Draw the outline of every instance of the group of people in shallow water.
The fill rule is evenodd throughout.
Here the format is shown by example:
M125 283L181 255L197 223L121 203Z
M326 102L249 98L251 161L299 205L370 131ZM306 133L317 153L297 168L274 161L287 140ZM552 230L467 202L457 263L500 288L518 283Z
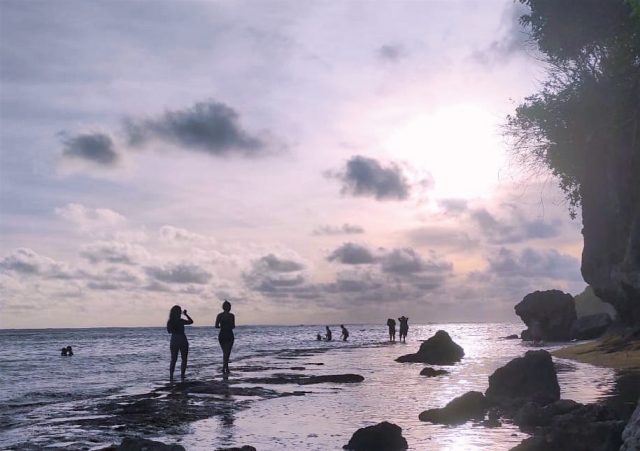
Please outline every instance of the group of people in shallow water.
M167 332L171 334L170 347L171 356L170 365L170 380L173 381L176 362L179 353L181 360L181 379L184 380L187 366L189 346L189 343L184 330L184 326L193 324L192 318L188 315L187 310L183 310L178 304L171 308L167 325ZM235 316L230 312L231 308L231 304L225 300L222 305L223 312L219 313L216 318L215 327L219 329L218 340L223 353L223 374L229 374L229 361L234 341ZM183 314L186 319L182 318Z
M61 348L61 356L73 356L73 350L71 346L68 346Z
M331 330L328 325L327 327L326 325L326 334L324 338L322 336L319 332L316 337L317 341L322 341L323 339L326 341L332 341L332 334ZM347 341L347 340L349 336L349 332L344 325L340 325L341 329L341 337L342 341Z
M409 326L408 325L408 317L402 316L398 318L399 324L399 342L406 342L406 337L408 333ZM389 329L389 341L394 342L396 341L396 322L393 318L389 318L386 323Z

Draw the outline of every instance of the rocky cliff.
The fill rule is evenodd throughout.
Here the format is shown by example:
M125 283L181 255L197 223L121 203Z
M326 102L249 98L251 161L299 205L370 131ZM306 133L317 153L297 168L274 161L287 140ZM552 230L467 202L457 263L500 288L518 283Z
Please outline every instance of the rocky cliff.
M638 119L628 121L636 125L628 128L627 133L620 133L621 137L620 142L610 143L613 149L601 149L597 152L589 152L585 167L585 179L590 183L583 183L581 187L584 247L582 257L582 274L586 282L592 286L597 296L615 307L621 322L632 325L640 325L640 133L638 129Z

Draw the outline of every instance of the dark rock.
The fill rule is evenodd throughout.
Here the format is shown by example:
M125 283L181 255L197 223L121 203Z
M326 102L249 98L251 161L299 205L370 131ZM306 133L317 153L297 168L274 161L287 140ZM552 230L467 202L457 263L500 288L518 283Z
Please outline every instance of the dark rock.
M485 397L481 392L474 391L470 391L459 397L455 398L442 408L430 409L422 412L419 416L419 420L442 424L461 424L473 419L482 420L488 407Z
M640 399L638 405L627 424L623 432L622 436L623 444L619 451L627 451L640 450Z
M600 313L598 314L590 315L579 318L575 321L572 327L571 334L572 338L581 340L585 340L597 338L604 334L612 323L611 317L606 313Z
M409 447L406 440L402 435L402 428L394 424L385 421L385 422L359 429L354 433L347 445L343 446L343 449L355 451L394 451L405 450Z
M489 378L489 387L484 394L491 403L514 406L521 405L528 401L533 401L541 405L545 405L560 399L560 389L551 355L545 350L527 351L525 356L514 359L502 367L497 369Z
M339 374L337 375L325 375L311 376L303 378L298 381L299 384L304 385L324 383L358 383L364 381L364 377L360 375L354 374Z
M530 329L526 329L521 332L520 337L523 341L532 341L533 339L529 330Z
M571 295L558 290L550 290L546 291L536 291L525 296L522 301L515 306L515 312L523 321L528 326L531 340L558 341L568 341L571 337L571 327L577 317L576 313L574 300Z
M446 331L438 330L435 335L422 343L417 353L401 356L395 360L402 363L409 362L422 363L438 365L447 365L455 363L461 360L464 355L463 348L454 342Z
M509 335L502 338L508 340L514 339L518 339L520 337L516 334L511 334L513 335Z
M433 368L429 367L425 367L420 373L420 375L429 377L433 377L441 375L449 374L449 372L441 369L437 370Z
M185 448L176 444L168 445L161 442L140 438L129 438L127 437L122 440L121 444L117 447L117 451L185 451Z
M223 448L219 448L215 451L257 451L255 447L247 445L240 447Z

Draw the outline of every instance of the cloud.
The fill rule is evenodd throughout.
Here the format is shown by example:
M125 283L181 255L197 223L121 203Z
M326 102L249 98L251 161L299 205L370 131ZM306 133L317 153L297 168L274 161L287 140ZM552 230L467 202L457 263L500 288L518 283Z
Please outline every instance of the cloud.
M80 204L70 203L63 207L55 209L55 213L60 217L76 225L82 231L88 231L96 229L118 227L124 225L127 221L125 217L118 213L112 210L104 208L99 208L95 209L86 207Z
M278 257L273 254L269 254L256 260L252 264L251 269L247 272L243 273L243 278L245 285L254 290L270 296L283 295L294 292L302 293L306 291L304 287L306 280L302 270L306 267L301 263L296 261Z
M560 235L560 221L546 222L540 219L529 220L519 209L515 208L512 211L510 223L498 220L490 213L486 209L482 208L471 212L471 217L480 227L482 233L489 243L494 244L499 244L516 243L534 239L550 238Z
M388 62L397 62L402 58L406 57L406 51L402 45L396 44L386 44L377 49L377 56L382 60Z
M497 253L488 259L489 263L488 272L503 277L536 277L570 281L581 281L582 277L580 273L580 262L574 257L560 253L554 249L540 250L535 250L530 248L526 248L519 252L505 248L501 248Z
M391 163L384 168L377 160L361 156L354 156L347 161L345 169L337 172L329 171L326 176L342 181L342 185L341 194L362 197L373 197L378 200L404 200L408 198L410 193L410 186L405 176L399 166L395 163Z
M305 268L303 264L293 260L289 260L277 257L273 254L269 254L262 257L256 262L257 265L262 266L269 271L280 273L285 273L290 272L299 271Z
M7 256L0 260L0 268L4 271L30 275L42 274L48 272L56 265L55 261L47 257L42 256L30 249L24 248L17 249Z
M394 249L384 255L381 259L381 267L383 272L398 275L408 275L425 272L436 273L452 272L453 267L450 262L440 261L435 259L425 260L414 250L410 248L402 248L400 249Z
M63 135L63 149L62 154L64 158L82 160L103 167L112 167L116 166L120 158L114 147L112 139L108 135L101 133L88 133L71 136Z
M145 248L139 245L114 241L102 241L90 244L83 247L80 253L83 257L93 263L105 262L132 265L148 258L149 255Z
M328 236L345 235L362 234L366 231L360 226L346 223L341 226L322 225L313 230L312 235L317 236Z
M374 263L378 260L371 251L365 246L348 242L333 251L327 258L328 261L336 261L343 264L353 265L368 264Z
M213 275L201 267L194 264L180 263L178 264L168 264L164 266L147 267L145 270L148 275L158 281L173 284L187 284L191 283L196 284L207 284Z
M162 239L166 241L178 243L185 243L206 240L204 236L191 232L185 229L172 226L168 225L165 225L160 228L159 232Z
M468 210L468 201L465 199L443 199L438 201L438 205L443 209L446 214L454 216L464 213Z
M259 136L248 132L241 126L238 113L233 109L225 104L211 100L197 103L193 107L182 110L166 111L161 117L141 120L128 120L125 124L125 129L130 145L137 147L143 146L152 140L160 140L183 148L201 152L214 156L223 157L237 155L248 157L254 157L266 154L271 145L268 135Z
M478 242L470 237L467 233L457 229L456 227L434 226L425 226L408 231L408 236L412 244L419 246L440 247L442 246L454 248L461 248L470 249L478 246Z

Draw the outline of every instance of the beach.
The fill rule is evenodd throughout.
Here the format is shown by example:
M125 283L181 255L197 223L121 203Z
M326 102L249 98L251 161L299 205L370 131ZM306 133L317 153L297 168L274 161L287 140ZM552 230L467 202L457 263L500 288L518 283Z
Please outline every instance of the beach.
M295 449L324 450L341 449L356 429L386 420L401 426L411 449L464 450L483 449L508 450L528 436L508 422L492 429L470 422L452 428L419 421L418 416L424 409L439 407L469 390L485 391L489 374L532 347L520 341L500 338L517 331L517 323L496 324L457 324L411 325L407 344L389 344L384 325L347 325L351 333L349 341L317 342L315 336L322 326L239 326L228 380L220 376L221 358L213 327L187 328L191 349L186 383L168 384L168 336L162 328L133 328L1 331L0 370L8 376L1 382L0 417L0 446L4 449L102 449L131 436L181 444L187 449L213 449L250 444L260 450ZM618 371L556 357L562 397L584 403L604 401L617 403L625 409L635 406L634 384ZM424 364L394 362L398 356L416 351L421 342L443 328L466 352L461 362L450 366L433 366L448 370L450 374L429 378L419 375ZM308 383L314 376L360 374L362 382ZM60 357L58 348L68 344L74 345L74 357ZM546 348L552 352L564 346L560 344Z

